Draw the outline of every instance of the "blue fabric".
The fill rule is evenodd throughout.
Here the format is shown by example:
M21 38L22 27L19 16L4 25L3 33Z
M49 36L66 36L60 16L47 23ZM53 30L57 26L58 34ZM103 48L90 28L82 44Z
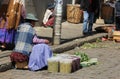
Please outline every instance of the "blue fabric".
M83 22L83 32L86 33L88 32L87 28L88 20L89 15L87 11L83 11L83 19L84 17Z
M92 31L92 29L94 17L94 13L93 12L83 11L83 19L84 17L83 24L83 33L93 32Z
M10 30L6 29L7 23L8 25L8 20L6 18L6 22L5 22L3 27L1 28L0 29L0 42L3 43L11 43L12 44L14 40L15 30L13 29L8 29ZM3 19L4 18L0 18L0 26L1 24L1 23Z
M94 12L90 12L89 15L89 21L88 32L92 32L92 28L94 20Z
M24 23L20 25L19 24L16 35L15 36L15 46L14 51L22 53L25 55L29 56L30 53L32 49L33 43L33 38L35 34L35 30L31 27L33 26L28 23Z
M47 60L49 58L53 56L53 54L50 48L47 44L37 44L33 46L32 53L30 54L29 63L28 65L29 69L33 71L38 70L48 65Z
M8 30L5 28L0 28L0 42L2 43L6 42L4 43L11 43L12 44L14 40L15 30L14 29Z

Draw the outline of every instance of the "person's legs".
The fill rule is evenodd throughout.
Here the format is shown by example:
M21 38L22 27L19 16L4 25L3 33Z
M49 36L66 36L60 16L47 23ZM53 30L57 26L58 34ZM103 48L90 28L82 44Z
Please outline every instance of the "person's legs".
M52 50L50 48L47 44L37 44L33 46L32 53L30 54L28 67L29 67L30 70L35 71L41 69L46 66L47 66L47 59L53 56Z
M88 19L89 15L87 11L83 11L83 20L84 18L83 23L83 34L88 32L88 28L87 30L88 26L87 28L88 24Z
M10 54L10 58L13 66L14 67L18 69L28 69L27 66L28 68L27 64L28 66L28 60L29 60L28 56L23 54L24 53L17 52L13 52Z
M95 13L91 12L89 14L89 21L88 32L91 33L92 33L92 28L94 20L94 14Z

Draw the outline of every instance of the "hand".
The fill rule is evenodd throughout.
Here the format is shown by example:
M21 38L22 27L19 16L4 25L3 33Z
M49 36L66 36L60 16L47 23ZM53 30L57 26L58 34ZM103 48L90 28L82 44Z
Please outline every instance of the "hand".
M43 40L46 42L44 43L49 44L49 40L45 39Z

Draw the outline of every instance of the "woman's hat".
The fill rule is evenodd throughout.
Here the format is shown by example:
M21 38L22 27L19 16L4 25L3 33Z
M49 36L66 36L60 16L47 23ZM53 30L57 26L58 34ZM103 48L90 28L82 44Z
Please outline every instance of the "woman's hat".
M36 21L38 21L38 19L36 18L34 14L30 13L27 14L25 19Z

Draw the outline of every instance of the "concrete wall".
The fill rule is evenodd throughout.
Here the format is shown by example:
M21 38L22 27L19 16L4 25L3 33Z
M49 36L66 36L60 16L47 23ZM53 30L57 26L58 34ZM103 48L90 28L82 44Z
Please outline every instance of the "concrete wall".
M44 16L45 11L47 7L47 4L50 2L52 2L52 0L33 0L35 7L36 12L39 19L39 24L41 24Z
M35 0L25 0L25 5L27 14L28 13L32 13L35 14L38 18L37 13L35 9L35 6L33 2ZM39 22L37 22L36 25L39 26Z
M39 23L37 24L41 25L44 15L45 11L47 7L47 5L50 1L51 2L55 0L25 0L26 4L27 13L34 13L36 16L37 14L37 16L39 19ZM72 2L72 0L63 0L63 19L66 19L66 6L67 8L66 4L68 4Z
M25 5L27 14L28 13L32 13L36 15L35 7L33 3L33 0L25 0Z
M72 2L72 0L63 0L63 19L66 20L66 15L67 13L66 14L67 10L67 4L71 4Z

